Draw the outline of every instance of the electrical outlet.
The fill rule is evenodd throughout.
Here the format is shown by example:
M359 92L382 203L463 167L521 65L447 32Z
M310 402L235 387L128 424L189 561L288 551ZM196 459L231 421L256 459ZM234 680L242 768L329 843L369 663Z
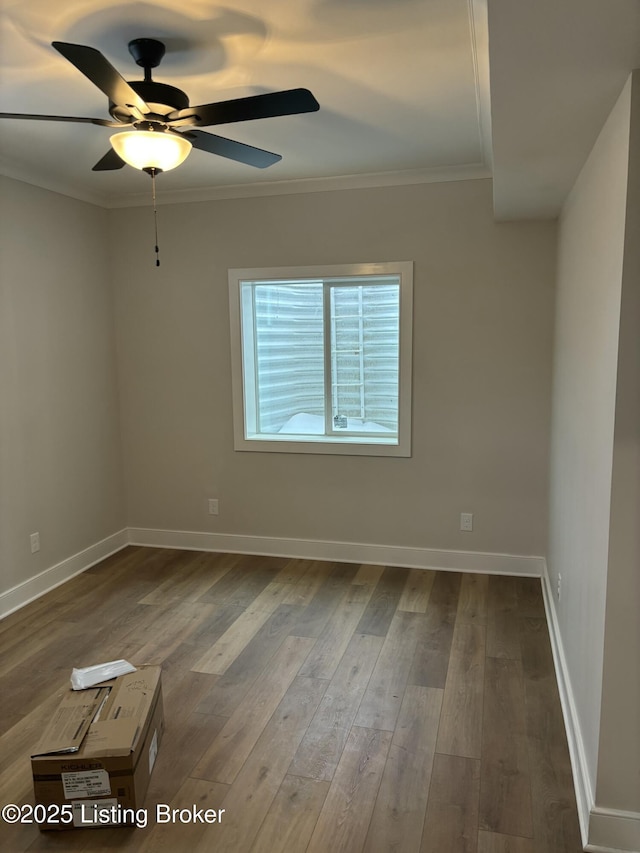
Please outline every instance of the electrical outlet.
M31 552L32 554L38 552L40 549L40 537L38 532L37 532L30 535L30 540Z
M208 499L208 510L210 515L219 515L219 503L218 499Z
M462 531L469 532L473 531L473 513L460 513L460 530Z
M558 574L557 581L557 600L560 601L561 597L561 587L562 579L561 574Z

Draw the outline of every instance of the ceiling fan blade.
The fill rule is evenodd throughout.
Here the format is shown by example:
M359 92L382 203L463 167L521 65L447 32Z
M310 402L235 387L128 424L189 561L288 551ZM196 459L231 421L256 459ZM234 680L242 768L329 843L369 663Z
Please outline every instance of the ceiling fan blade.
M269 93L205 105L190 107L170 113L166 118L169 122L195 116L197 126L205 126L317 111L320 106L309 90L301 88L278 92Z
M197 131L191 131L185 134L195 148L259 168L265 168L281 160L281 155L276 154L222 137L208 133Z
M117 122L96 118L46 115L34 114L0 113L0 119L16 119L46 121L84 123L89 123L102 126L111 127L123 127L123 122Z
M105 94L111 101L119 106L128 106L137 108L142 113L149 113L150 109L146 103L124 79L99 50L91 47L55 41L51 45L70 62Z
M122 168L126 165L124 160L122 160L115 150L111 149L92 167L92 171L105 171L116 170Z

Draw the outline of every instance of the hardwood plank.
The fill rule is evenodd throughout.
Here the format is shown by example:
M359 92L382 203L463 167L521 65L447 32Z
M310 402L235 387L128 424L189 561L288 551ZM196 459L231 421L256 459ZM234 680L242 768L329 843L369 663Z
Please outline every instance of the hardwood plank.
M555 853L555 851L582 851L581 836L568 752L566 746L558 752L554 753L549 744L541 741L529 741L529 761L531 781L532 810L534 845L536 853Z
M334 567L329 577L329 584L340 587L344 590L345 584L352 583L360 570L361 564L337 561L333 563Z
M421 846L420 853L476 853L478 828L478 803L480 783L480 764L478 760L455 756L436 754L434 762Z
M515 577L490 576L489 580L488 597L488 609L490 616L487 633L487 655L491 657L515 659L519 660L521 655L519 640L520 618L518 611L518 602Z
M522 621L521 641L524 682L526 729L528 735L532 796L533 830L537 853L551 853L555 850L579 850L581 840L569 753L564 732L563 721L546 622L540 618L527 618Z
M478 853L538 853L539 848L534 847L534 842L532 839L520 837L480 831L478 834Z
M376 585L384 571L385 567L381 565L365 564L360 564L357 573L353 579L352 583L357 584Z
M39 740L46 724L60 701L62 691L67 689L66 683L45 700L26 713L19 722L0 738L0 755L2 755L2 766L0 770L0 804L14 803L20 805L24 803L33 803L33 783L29 758ZM8 850L24 850L39 834L37 827L17 824L9 826L3 823L2 836Z
M360 850L365 840L372 811L384 768L392 736L391 732L352 727L341 758L307 849L307 853L353 853Z
M376 853L380 850L399 853L418 853L420 848L434 757L436 738L443 695L440 689L410 686L406 691L392 740L370 823L363 853Z
M375 667L356 716L355 725L368 728L386 729L392 731L395 727L412 664L423 618L422 614L398 611L393 618Z
M369 635L355 634L352 639L305 735L292 761L288 772L297 776L306 776L321 780L332 780L351 728L383 643L382 638Z
M75 630L88 630L92 636L92 645L102 645L107 643L114 634L120 635L121 629L130 630L136 625L140 616L157 609L151 609L140 603L134 595L124 599L115 588L110 590L102 588L100 599L90 606L81 614L75 614L72 620L65 614L64 621L72 622Z
M137 618L132 621L127 619L126 623L113 630L106 629L97 636L95 643L89 643L86 647L86 658L80 665L89 665L99 660L105 660L125 658L135 665L147 662L138 657L139 651L153 638L161 634L166 623L170 620L174 605L171 601L161 605L139 605L136 610ZM106 657L97 656L98 650L103 651ZM208 617L211 618L211 610Z
M21 649L40 631L47 625L64 617L67 606L63 603L50 602L47 607L46 596L43 596L20 610L15 611L0 621L0 639L2 651L0 656L0 660L16 649Z
M229 570L220 578L205 592L200 597L199 601L206 603L212 603L220 606L229 604L232 598L237 593L242 594L241 590L251 573L246 571L246 567L242 563L242 555L227 555L230 566ZM263 589L269 581L268 580L263 585Z
M296 585L304 582L305 576L311 571L312 561L303 559L294 558L287 560L285 564L273 578L273 582L283 583L287 583Z
M256 597L252 604L202 656L191 668L196 671L222 675L229 667L290 592L287 584L271 583Z
M48 623L45 630L37 633L30 642L8 648L0 654L0 676L5 675L18 666L25 665L36 670L47 668L43 661L53 658L59 666L69 667L69 673L73 666L83 666L78 662L77 653L78 646L82 647L83 643L76 640L86 637L88 630L86 626L68 622L63 619Z
M545 620L528 618L522 620L521 641L525 702L526 730L529 737L534 738L541 744L547 744L549 749L557 753L567 748L564 726L550 643Z
M254 682L298 621L301 608L296 606L281 604L263 625L229 667L222 676L218 676L215 685L196 707L199 712L226 716L230 716L237 708Z
M250 853L305 853L310 838L325 800L329 787L329 782L291 775L287 775L284 779L251 848Z
M226 812L221 815L221 822L213 824L194 823L185 825L179 822L153 823L143 837L142 844L137 835L132 838L130 843L123 847L117 840L108 849L129 849L143 853L173 853L187 849L192 850L197 848L199 842L204 839L211 849L215 849L216 838L227 817ZM187 778L169 804L173 808L187 808L215 809L219 812L224 808L222 804L229 789L228 785L199 779ZM87 835L103 831L101 830L86 830Z
M482 752L480 812L480 828L501 834L533 837L530 770L525 718L525 705L522 669L520 661L510 659L487 657L485 671L485 695Z
M49 699L52 693L69 684L70 670L66 667L62 668L58 667L46 669L27 665L22 665L16 667L0 678L1 713L0 718L0 734L3 735L15 725L19 724L24 716L25 708L32 708Z
M138 650L149 637L142 629L146 626L151 626L161 615L169 613L170 607L151 606L140 604L133 598L125 602L119 601L116 595L112 605L106 612L100 603L81 621L75 624L89 626L90 634L87 642L83 649L83 660L88 661L119 659L125 656L123 642L124 637L129 636L133 640L129 649ZM115 656L111 654L111 650L115 650Z
M251 606L267 588L275 584L275 578L289 560L278 557L266 557L258 555L244 555L237 565L243 576L243 583L233 591L227 600L226 604L237 605L247 608Z
M409 684L422 686L444 688L446 680L461 583L460 575L450 572L439 572L434 581L424 617L423 628L417 645L409 679Z
M171 609L171 619L164 621L162 630L152 631L146 642L139 646L132 657L137 665L148 664L161 664L165 658L172 654L179 645L188 640L202 622L212 617L215 611L215 605L201 603L196 601L178 604Z
M183 602L198 600L225 575L231 570L233 564L229 560L223 561L218 559L218 555L194 552L192 559L183 566L180 572L175 572L141 599L141 603L152 604L158 604L170 599Z
M175 720L187 715L194 711L201 698L209 693L215 684L219 677L215 675L205 674L193 672L185 667L176 666L176 657L174 657L172 665L168 666L166 660L162 666L162 688L164 709L176 707L176 716L171 718ZM181 648L188 651L190 647L185 643Z
M433 570L411 569L398 604L398 610L413 612L425 613L433 584L437 573Z
M327 561L304 561L300 560L294 562L301 563L308 562L308 567L300 579L294 585L284 603L304 607L308 607L311 603L319 590L331 574L334 569L334 564Z
M548 629L544 618L523 618L521 622L520 640L523 675L527 682L534 684L538 681L544 680L555 675L555 671Z
M368 603L373 591L374 585L362 583L357 585L350 585L320 634L317 643L307 659L300 674L311 677L330 679L334 674Z
M386 567L381 575L368 604L356 628L357 633L369 633L378 636L385 636L398 605L407 576L407 570L395 567Z
M144 548L140 551L149 553L141 553L140 558L122 575L118 570L108 573L108 578L120 587L123 578L127 579L126 588L128 597L133 598L138 602L165 580L178 572L183 560L182 552L171 549L154 549ZM217 563L224 559L224 555L210 555ZM184 559L188 560L194 552L184 552Z
M516 612L498 611L489 622L489 629L487 639L487 654L492 657L501 658L520 659L519 637L520 619Z
M97 840L93 839L93 846L89 837L90 831L68 830L41 833L36 830L35 837L26 850L30 851L53 850L62 850L66 853L79 853L93 848ZM136 831L131 826L119 830L122 837L126 839ZM98 829L101 842L103 837L102 829ZM112 830L107 827L107 834L111 834Z
M166 719L170 720L172 731L172 738L166 738L158 755L145 802L146 807L153 809L157 803L170 803L198 763L202 756L227 722L227 718L200 714L194 712L179 714L179 710L174 706L164 710Z
M464 573L461 579L460 593L456 618L457 622L467 622L486 626L488 614L488 596L489 576L486 574Z
M234 605L219 606L215 605L207 605L212 610L208 611L201 611L201 617L200 621L189 635L186 642L194 651L198 651L193 662L201 657L204 651L212 646L245 611L245 609ZM164 661L170 662L176 649ZM192 668L190 662L188 669Z
M137 602L159 584L174 573L191 558L192 552L183 552L172 549L152 549L140 549L133 561L103 569L101 563L76 578L83 580L83 586L75 590L64 590L70 607L64 617L71 621L84 619L93 610L100 609L111 601L118 600L122 603L123 597ZM122 582L123 577L127 577L127 584L123 589ZM101 593L96 596L98 589Z
M37 629L38 624L52 620L65 611L68 606L68 602L54 600L51 592L30 602L24 606L4 616L0 621L0 640L4 649L14 642L14 631L18 638L25 635L30 630Z
M329 574L324 577L309 603L302 612L299 623L295 630L295 634L299 636L318 638L333 612L344 595L345 589L345 583L350 583L358 570L358 566L353 564L333 563ZM290 596L285 600L290 603L295 600L295 596Z
M2 844L4 849L10 853L17 851L33 850L35 845L39 843L42 835L37 826L33 825L15 824L7 825L3 823L2 832ZM10 802L16 802L15 798Z
M219 853L232 853L249 850L286 774L289 763L314 713L326 687L326 682L322 680L297 677L292 682L235 778L222 804L226 811L225 820L215 836L215 850ZM203 845L195 850L210 851L211 847L209 839L204 839Z
M450 659L445 687L437 745L437 752L472 758L480 758L482 743L482 723L484 692L484 668L485 662L486 628L482 625L457 621L453 636Z
M314 639L288 636L248 693L244 703L228 719L222 730L205 753L192 773L194 777L225 783L232 783L255 744L265 726L295 677L314 644Z
M291 560L289 557L272 555L256 554L241 554L239 563L245 571L251 573L264 572L268 574L272 582L278 574L290 564Z
M163 698L165 727L172 735L163 739L162 748L159 752L144 806L154 809L156 803L170 803L206 750L226 723L226 718L194 713L193 709L202 697L209 692L218 676L191 672L183 669L171 679L165 679L165 670L163 666Z
M542 591L542 584L540 578L519 577L514 579L515 583L517 606L519 615L524 617L541 618L545 618L545 612Z

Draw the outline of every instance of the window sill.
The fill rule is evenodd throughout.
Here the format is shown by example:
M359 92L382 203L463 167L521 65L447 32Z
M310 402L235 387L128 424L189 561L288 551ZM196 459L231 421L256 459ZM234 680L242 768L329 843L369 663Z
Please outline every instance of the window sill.
M396 438L369 436L305 436L273 434L275 435L250 435L235 442L235 450L242 451L345 455L411 457L410 447L401 446Z

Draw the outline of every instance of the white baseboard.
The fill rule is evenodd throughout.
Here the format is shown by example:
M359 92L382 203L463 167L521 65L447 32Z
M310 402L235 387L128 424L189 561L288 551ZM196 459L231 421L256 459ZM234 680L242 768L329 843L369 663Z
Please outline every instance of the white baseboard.
M100 561L125 547L128 543L127 529L123 529L99 542L28 579L12 588L0 594L0 618L3 618L86 570Z
M640 813L601 808L595 805L592 785L590 779L582 735L557 616L552 589L545 560L543 563L543 596L555 668L571 761L580 827L584 849L590 853L640 853Z
M198 532L137 528L127 528L116 533L0 594L0 618L25 605L130 544L153 547L249 554L320 560L331 560L417 568L531 577L544 577L545 561L543 557L420 548L362 543L339 542Z
M324 560L330 560L467 572L541 577L544 569L543 557L440 550L366 544L238 535L136 528L124 529L32 577L0 595L0 619L8 615L130 544L154 547Z
M568 743L576 796L579 821L583 844L587 844L589 825L589 814L594 801L593 794L579 721L557 617L552 589L545 560L542 588L548 627L558 686Z
M589 833L588 842L584 849L590 853L640 853L640 813L622 811L594 806L590 810Z
M367 563L414 568L539 577L543 576L544 562L543 557L441 550L372 544L239 535L137 528L129 528L129 543L134 545L231 553L254 554L292 558Z

